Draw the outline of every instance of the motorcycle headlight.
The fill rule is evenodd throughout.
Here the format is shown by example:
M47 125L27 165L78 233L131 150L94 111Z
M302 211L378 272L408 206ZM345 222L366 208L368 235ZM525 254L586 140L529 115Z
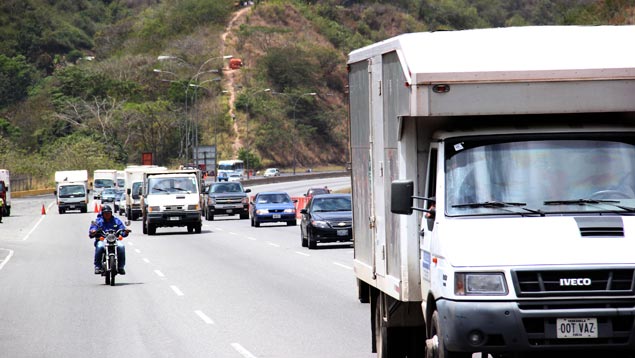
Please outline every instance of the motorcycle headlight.
M256 214L260 215L264 214L268 214L269 213L268 209L258 209L257 211L256 209Z
M506 295L508 292L506 282L503 273L455 273L455 294L460 296L473 295Z
M327 228L329 227L327 222L326 221L316 220L312 220L311 223L314 227L321 228Z

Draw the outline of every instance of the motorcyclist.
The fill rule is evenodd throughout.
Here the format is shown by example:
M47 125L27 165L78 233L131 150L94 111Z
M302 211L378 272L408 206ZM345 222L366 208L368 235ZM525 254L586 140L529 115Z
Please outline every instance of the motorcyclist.
M96 220L92 222L89 231L89 238L95 238L95 251L94 260L95 274L99 274L103 273L102 264L102 256L105 251L103 240L101 242L97 236L97 230L124 230L122 234L123 237L127 237L129 232L129 231L125 226L118 218L114 217L112 209L109 205L105 205L97 216ZM119 275L125 275L125 247L122 241L117 240L118 266L117 270Z

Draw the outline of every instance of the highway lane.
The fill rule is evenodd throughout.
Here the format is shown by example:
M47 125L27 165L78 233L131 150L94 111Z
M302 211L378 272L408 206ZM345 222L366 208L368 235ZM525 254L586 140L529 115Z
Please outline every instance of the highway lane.
M183 228L159 229L156 236L142 235L140 220L130 224L133 232L127 240L128 275L117 277L117 287L105 286L101 277L92 274L92 242L86 236L87 228L95 213L58 215L52 196L16 200L15 213L0 230L0 305L0 355L15 357L71 357L105 355L145 357L352 357L371 357L368 306L357 302L350 245L333 245L310 251L300 246L299 228L270 224L257 228L250 227L248 220L239 220L235 217L219 217L214 221L205 221L202 234L187 234ZM253 191L285 189L292 195L303 193L309 185L322 185L317 183L285 184L251 187ZM38 215L43 203L49 208L45 216ZM328 185L336 190L337 183Z

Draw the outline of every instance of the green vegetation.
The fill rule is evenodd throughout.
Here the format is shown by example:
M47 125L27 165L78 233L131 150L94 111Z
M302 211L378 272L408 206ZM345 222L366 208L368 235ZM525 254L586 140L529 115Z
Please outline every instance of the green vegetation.
M248 159L251 168L292 167L295 154L298 169L347 163L346 57L349 51L405 32L509 26L561 24L631 24L635 22L634 0L512 0L260 0L235 26L223 45L221 35L237 9L235 0L127 0L7 0L0 2L0 167L38 178L50 179L54 170L69 169L123 168L127 163L140 163L141 152L153 152L157 164L173 166L191 161L191 147L197 138L200 145L218 144L219 157ZM223 73L225 53L244 59L245 67L232 73ZM221 95L232 83L235 91L234 116L230 116L230 96Z

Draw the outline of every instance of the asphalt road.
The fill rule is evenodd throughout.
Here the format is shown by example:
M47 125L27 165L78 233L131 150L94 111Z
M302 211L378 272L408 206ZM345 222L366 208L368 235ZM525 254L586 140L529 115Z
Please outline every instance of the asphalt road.
M0 357L77 357L100 356L138 357L218 357L237 358L336 357L346 358L371 357L369 307L358 302L352 264L353 251L350 245L325 245L310 251L300 246L300 228L266 223L260 228L251 228L248 220L240 220L236 217L219 217L213 222L204 222L202 234L188 234L184 228L158 229L156 236L143 235L139 221L130 223L133 233L125 240L127 252L127 276L117 276L116 287L106 286L102 277L92 274L93 245L86 232L95 213L59 215L52 196L14 199L12 214L0 227ZM324 180L313 183L284 183L251 188L254 193L263 190L284 190L295 196L300 195L311 185L324 185ZM348 178L326 180L333 189L346 188ZM42 204L48 213L41 216Z

